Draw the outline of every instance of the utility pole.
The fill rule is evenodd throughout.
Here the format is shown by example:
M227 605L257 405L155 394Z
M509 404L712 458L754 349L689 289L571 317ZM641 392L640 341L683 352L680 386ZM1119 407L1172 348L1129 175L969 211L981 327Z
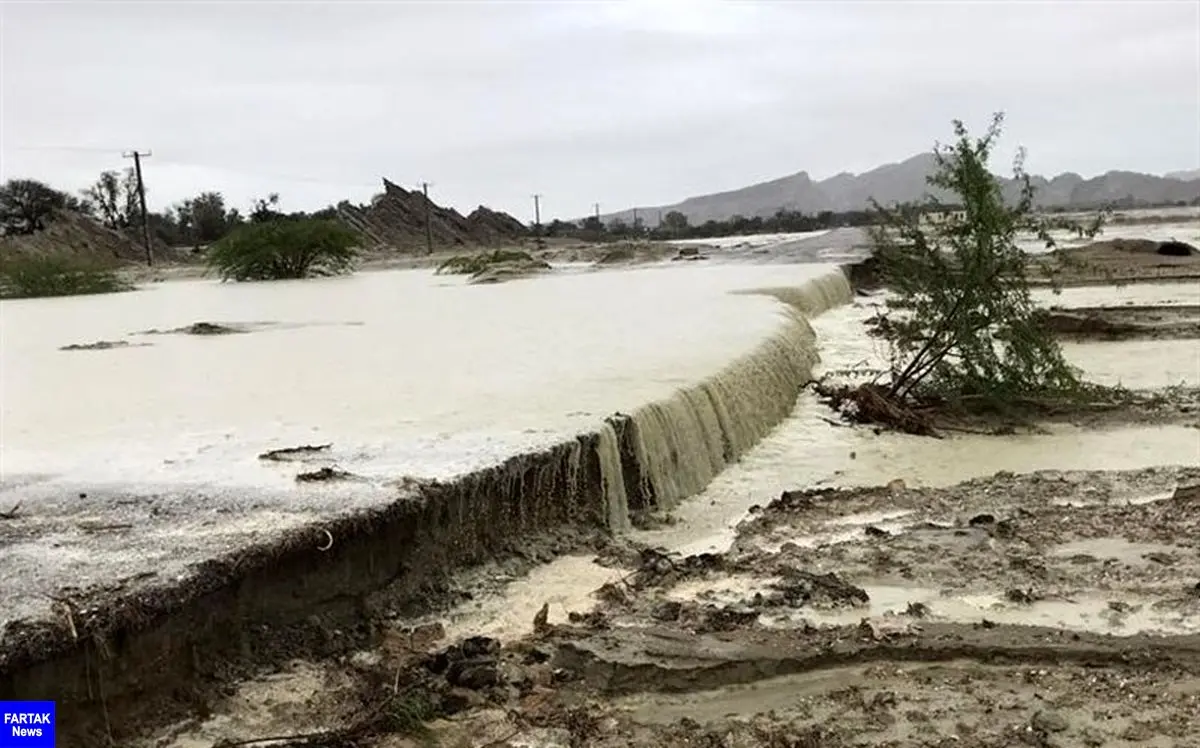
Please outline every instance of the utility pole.
M148 214L145 196L145 190L141 166L141 158L151 156L152 152L140 153L135 149L130 153L122 154L126 158L130 158L134 160L142 223L142 229L147 265L152 267L153 261L152 248L150 238Z
M635 236L639 234L638 225L638 209L634 208L632 212L632 231Z
M421 185L425 201L425 227L426 233L427 253L433 255L433 243L431 221L431 204L428 194L429 183L423 181Z
M540 200L543 195L535 194L532 197L534 201L535 215L535 227L536 245L540 250L544 245L544 241L542 237L542 233L540 215Z
M599 224L601 220L600 205L599 203L593 203L594 210L594 214L597 224Z

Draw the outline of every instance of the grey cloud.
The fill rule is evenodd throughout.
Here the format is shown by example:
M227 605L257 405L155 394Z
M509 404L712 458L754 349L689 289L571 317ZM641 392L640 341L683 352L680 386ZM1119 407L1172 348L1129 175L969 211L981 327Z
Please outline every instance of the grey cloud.
M649 0L644 2L225 3L221 4L76 2L3 4L1 167L4 176L28 175L79 188L99 169L123 166L118 154L21 150L30 145L154 148L157 160L147 164L152 201L159 206L203 189L222 189L238 204L271 190L281 192L288 205L311 208L342 197L364 200L382 175L407 183L432 180L438 197L468 209L481 202L525 216L530 192L542 192L552 215L581 216L598 200L610 206L666 202L806 169L818 177L904 158L949 135L949 120L959 116L978 126L997 108L1009 112L1006 160L1019 142L1028 146L1033 170L1094 173L1117 167L1159 172L1200 166L1200 3L1061 3L739 2Z

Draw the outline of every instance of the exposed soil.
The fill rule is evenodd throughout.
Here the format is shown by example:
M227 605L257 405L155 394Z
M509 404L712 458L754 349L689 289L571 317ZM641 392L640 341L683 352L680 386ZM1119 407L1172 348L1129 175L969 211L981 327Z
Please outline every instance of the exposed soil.
M1081 247L1066 249L1032 259L1033 278L1049 284L1052 273L1062 285L1087 285L1120 282L1191 280L1200 278L1200 252L1190 245L1182 242L1159 242L1151 240L1112 239L1097 242Z
M1200 337L1200 305L1156 305L1145 306L1082 307L1069 309L1051 308L1046 316L1046 325L1062 338L1072 340L1191 339Z
M612 544L596 561L628 570L622 582L597 589L594 607L551 622L544 607L523 635L507 643L477 636L447 645L442 627L386 623L378 646L344 658L294 665L225 693L202 718L177 725L144 744L187 747L281 735L296 736L272 745L309 746L690 746L1200 746L1200 487L1200 466L1120 472L1001 474L943 489L909 489L899 480L886 487L786 492L744 520L729 551L682 558L651 548Z

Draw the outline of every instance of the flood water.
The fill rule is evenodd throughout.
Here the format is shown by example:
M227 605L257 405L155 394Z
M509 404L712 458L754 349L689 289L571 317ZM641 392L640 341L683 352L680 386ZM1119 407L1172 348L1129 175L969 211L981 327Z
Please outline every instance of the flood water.
M1076 470L1120 470L1167 464L1200 465L1197 431L1185 426L1130 426L1093 430L1066 425L1046 427L1046 433L997 436L949 433L938 439L832 425L828 409L811 393L802 394L790 418L734 466L727 468L702 494L674 509L678 524L640 535L641 539L688 553L725 549L732 539L732 529L752 505L769 502L783 491L816 486L883 485L898 477L911 486L944 486L1001 471L1026 472L1047 469ZM1093 379L1144 387L1200 381L1200 357L1193 341L1124 342L1068 345L1065 353ZM823 371L882 365L884 353L877 342L861 334L862 321L873 312L868 302L835 309L812 320L819 339ZM1112 302L1113 289L1072 288L1056 302L1065 306L1089 306ZM1176 283L1132 288L1133 298L1173 298L1183 288ZM1140 346L1140 356L1130 352Z
M1195 429L1184 426L1128 426L1090 431L1067 425L1049 427L1046 433L1002 437L951 433L940 439L832 425L829 410L810 393L802 393L790 417L737 463L728 467L701 493L671 510L675 523L659 529L631 533L639 541L684 554L727 550L737 525L752 506L769 503L784 491L819 486L883 485L898 477L911 486L945 486L1002 471L1025 472L1040 470L1123 470L1159 465L1200 465L1200 444ZM482 627L497 635L527 634L534 615L546 600L545 585L554 578L551 620L561 620L568 610L583 611L592 607L592 592L615 575L584 557L567 557L550 563L534 577L513 581L502 598L477 600L454 611L448 619L454 632ZM1200 359L1193 341L1165 341L1148 344L1141 355L1121 355L1131 344L1096 343L1070 347L1067 354L1090 375L1094 372L1140 386L1161 386L1142 372L1148 357L1181 373L1190 382L1200 381ZM813 319L825 372L881 363L883 352L876 342L862 334L862 322L874 312L869 302L834 309ZM1128 302L1139 304L1192 303L1193 289L1181 284L1149 284L1122 288L1073 288L1054 298L1047 292L1041 302L1076 307ZM1043 623L1080 614L1045 603L1038 611ZM993 603L989 600L964 600L954 612L972 616ZM886 528L901 517L871 516L862 520ZM862 527L848 527L843 534L860 536ZM1098 617L1104 602L1094 601ZM837 536L814 540L833 543ZM878 600L891 600L880 589ZM1128 622L1136 631L1140 622Z
M467 285L462 279L418 271L377 272L324 280L249 284L173 281L122 295L3 302L0 326L2 339L4 479L23 473L63 473L90 480L188 481L239 484L264 480L253 457L266 449L329 442L377 469L443 478L595 426L614 410L630 410L709 376L762 342L782 324L782 306L773 299L728 291L803 284L811 278L838 272L829 265L691 267L569 274L491 286ZM242 326L247 332L224 335L136 334L150 330L174 330L200 321ZM62 351L61 346L121 340L132 345L115 349Z

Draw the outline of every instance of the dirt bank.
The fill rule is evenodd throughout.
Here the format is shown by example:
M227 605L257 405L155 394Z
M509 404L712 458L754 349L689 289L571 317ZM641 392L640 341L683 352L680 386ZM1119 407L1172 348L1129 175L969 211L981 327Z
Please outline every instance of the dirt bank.
M1046 320L1047 326L1062 338L1073 340L1192 339L1200 337L1200 305L1156 305L1144 306L1081 307L1068 309L1053 307L1049 310Z
M1053 274L1061 284L1069 286L1152 281L1193 281L1200 277L1200 251L1186 242L1140 239L1113 239L1095 242L1085 246L1059 250L1048 255L1036 256L1031 259L1033 278L1048 282L1048 274Z
M1002 474L941 489L910 490L900 482L876 488L787 492L746 518L730 551L683 558L632 544L609 545L596 560L626 570L622 581L598 588L592 608L551 619L546 609L529 622L526 636L506 642L477 637L454 643L441 641L441 627L384 623L379 646L342 659L292 665L212 701L206 717L157 733L145 745L188 747L277 735L327 733L279 745L417 746L432 740L444 746L916 746L1200 746L1200 517L1200 492L1177 487L1200 484L1200 467L1116 472Z

